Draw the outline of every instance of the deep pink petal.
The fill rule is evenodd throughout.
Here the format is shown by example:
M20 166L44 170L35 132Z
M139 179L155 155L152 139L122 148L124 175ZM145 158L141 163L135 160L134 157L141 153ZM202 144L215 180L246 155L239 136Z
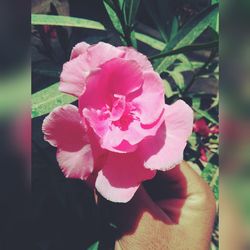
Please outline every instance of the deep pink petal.
M84 125L81 120L77 107L70 105L66 105L59 107L55 108L43 121L42 130L44 134L44 139L49 142L52 146L56 147L60 147L66 149L70 149L74 150L80 148L84 141L83 137L85 133L85 129Z
M107 105L112 106L113 102L116 95L121 95L125 96L141 87L142 81L143 83L142 73L138 64L132 61L128 61L120 58L116 58L102 65L100 69L95 71L91 73L87 79L86 84L86 91L80 96L79 100L80 110L90 107L97 109L101 109Z
M139 146L138 152L144 160L144 164L146 168L153 170L166 170L170 169L180 163L183 159L183 152L186 145L186 141L192 132L193 122L193 111L185 102L180 100L172 105L166 105L165 112L165 122L161 126L157 132L156 136L149 137L142 141L142 142Z
M109 93L112 93L118 95L124 95L124 96L140 88L143 82L142 73L139 64L134 61L130 61L119 58L116 58L102 65L102 71L104 74L105 80L106 80Z
M92 152L94 160L94 167L95 171L99 171L103 166L106 160L107 156L109 152L105 149L101 148L99 141L99 138L91 128L89 128L87 132L88 134L88 136L92 150Z
M87 50L90 46L90 45L84 42L81 42L77 44L73 47L71 54L70 59L71 60L77 57L82 54L84 54L88 51Z
M93 158L92 153L89 142L86 132L85 127L82 122L78 110L75 106L71 105L64 105L66 106L59 107L55 109L45 118L42 126L42 130L44 134L44 139L50 143L53 146L58 148L57 159L60 167L64 173L66 177L75 178L86 179L93 170Z
M108 200L115 202L128 202L133 196L136 191L140 185L142 181L154 178L155 172L144 168L142 163L139 159L135 153L125 154L110 153L105 164L103 169L99 173L96 182L96 187L99 192Z
M121 49L125 52L124 58L129 60L133 60L137 62L141 67L143 71L149 71L153 70L153 69L152 65L146 56L139 52L134 49L135 48L129 47L118 47Z
M137 108L139 110L140 116L140 120L142 124L151 124L157 120L162 112L164 108L164 90L162 81L160 77L157 73L156 73L152 71L144 73L143 78L144 76L144 82L142 86L142 91L139 96L133 99L132 102Z

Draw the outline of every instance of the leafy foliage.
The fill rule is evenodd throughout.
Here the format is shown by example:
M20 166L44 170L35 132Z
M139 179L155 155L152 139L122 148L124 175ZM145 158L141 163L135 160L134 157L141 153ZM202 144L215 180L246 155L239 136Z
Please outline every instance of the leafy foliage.
M203 11L197 16L195 17L186 24L183 27L176 35L172 40L168 42L162 53L185 46L189 45L195 41L209 25L211 22L211 18L213 18L218 12L218 6L216 5L212 5L214 6L209 7ZM161 60L158 60L154 65L155 68L158 73L162 73L163 72L175 61L176 57L172 56L174 57L167 57Z
M55 108L64 104L67 104L72 102L76 100L77 99L73 97L62 93L58 90L59 85L56 83L32 95L32 118L34 118L48 113Z
M101 23L94 21L86 19L73 17L62 16L50 15L36 14L32 14L32 17L31 21L33 25L49 25L62 26L66 26L75 27L92 29L101 30L105 30L104 26Z

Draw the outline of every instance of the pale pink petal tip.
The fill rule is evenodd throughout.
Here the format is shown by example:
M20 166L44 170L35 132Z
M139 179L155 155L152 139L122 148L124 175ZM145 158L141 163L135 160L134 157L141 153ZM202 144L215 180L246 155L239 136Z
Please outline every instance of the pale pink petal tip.
M98 174L95 186L99 193L105 198L113 202L125 203L131 200L134 194L144 180L152 179L156 172L144 168L142 163L135 153L121 154L115 153L111 153L108 158L102 170Z

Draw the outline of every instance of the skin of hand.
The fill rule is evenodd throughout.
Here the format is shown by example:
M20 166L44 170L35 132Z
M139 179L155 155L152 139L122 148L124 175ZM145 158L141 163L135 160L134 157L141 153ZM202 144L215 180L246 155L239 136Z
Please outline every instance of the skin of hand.
M162 250L166 249L177 250L206 250L210 249L211 236L213 228L216 206L214 196L208 185L204 181L187 163L183 163L168 171L159 173L155 178L147 183L139 189L132 200L126 204L109 204L108 212L119 229L120 234L115 243L115 250Z

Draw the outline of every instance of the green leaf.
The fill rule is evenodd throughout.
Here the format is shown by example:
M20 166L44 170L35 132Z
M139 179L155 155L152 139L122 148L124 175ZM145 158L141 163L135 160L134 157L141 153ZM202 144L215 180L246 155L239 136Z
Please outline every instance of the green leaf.
M174 37L175 37L178 31L179 27L178 18L175 16L172 21L171 31L170 36L170 40Z
M144 34L137 32L135 32L135 38L140 41L157 50L160 50L164 49L165 45L166 44L156 39Z
M48 25L67 26L85 28L91 28L91 27L95 28L99 30L106 30L102 23L85 19L70 17L61 16L57 16L38 14L32 14L32 24L35 25ZM162 42L145 34L139 33L140 32L135 32L135 38L139 41L140 41L157 50L163 50L165 43ZM70 19L71 21L66 24L65 19L65 18L69 20ZM122 31L121 24L120 26L118 21L118 26L120 30L121 31ZM81 19L80 23L77 21ZM89 22L87 26L86 21Z
M37 92L32 95L32 118L33 118L46 114L50 112L55 108L62 105L71 103L76 100L76 98L66 94L62 93L58 90L59 85L60 84L56 83L42 90Z
M114 6L110 0L104 0L103 2L107 12L114 27L117 32L123 36L124 36L124 33L122 25L118 15L117 14L117 13Z
M170 84L167 80L164 79L163 81L165 93L166 97L169 98L175 94L176 92L173 91Z
M125 1L124 2L124 11L125 23L130 27L134 24L136 15L140 4L140 0L127 0Z
M207 163L207 164L204 169L202 173L202 176L204 180L208 183L214 193L216 200L218 200L219 196L219 170L218 166L215 165L211 163Z
M211 23L211 26L214 31L218 33L219 33L219 12L213 19Z
M190 144L192 149L196 150L197 148L197 137L195 133L191 133L193 134L189 137L188 141Z
M196 110L200 109L201 102L201 98L199 97L193 97L192 100L192 107Z
M195 111L200 115L208 120L214 124L218 125L218 121L217 121L206 111L200 109L193 106L194 111Z
M151 60L153 60L168 56L177 54L184 53L201 50L207 49L218 48L219 44L218 41L214 41L210 42L201 44L196 44L185 46L181 48L174 50L169 51L161 53L157 55L150 57Z
M32 14L31 19L31 23L34 25L46 25L65 26L76 27L83 28L101 30L105 30L105 28L101 23L94 21L86 19L73 17L65 16L52 15L36 14Z
M87 250L98 250L99 246L99 241L97 241L97 242L91 245Z
M214 16L217 15L218 11L218 5L213 5L203 11L184 25L182 29L180 29L176 36L168 43L162 53L168 52L172 50L176 50L182 47L188 46L189 45L193 43L203 32L210 24ZM164 59L160 59L155 62L154 67L157 72L160 73L164 72L176 59L175 55L174 56L166 57Z
M183 75L179 72L174 70L175 71L167 71L169 74L173 79L176 84L180 90L184 89L184 79Z

